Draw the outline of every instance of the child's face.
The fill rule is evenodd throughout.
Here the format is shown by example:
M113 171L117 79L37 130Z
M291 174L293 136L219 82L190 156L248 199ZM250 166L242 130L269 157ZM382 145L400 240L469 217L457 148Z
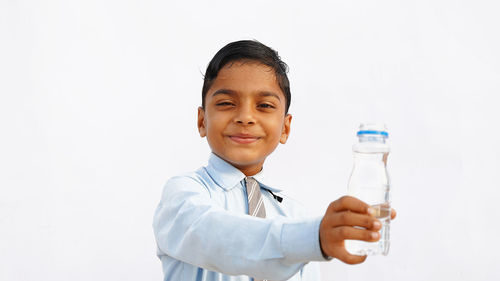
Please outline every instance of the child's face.
M273 70L269 67L254 61L238 62L229 63L219 71L217 77L208 91L205 98L205 109L199 108L198 113L198 127L201 138L206 136L210 147L214 153L239 169L248 176L258 173L261 169L265 159L276 147L280 142L284 144L288 137L290 130L291 115L285 113L286 100L278 84Z

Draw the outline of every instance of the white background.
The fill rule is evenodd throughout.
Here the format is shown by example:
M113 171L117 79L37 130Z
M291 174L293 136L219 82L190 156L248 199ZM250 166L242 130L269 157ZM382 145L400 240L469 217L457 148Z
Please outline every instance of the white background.
M321 265L324 280L498 280L499 194L500 153L499 142L500 47L498 1L415 1L379 0L306 2L298 1L18 1L0 0L0 280L162 280L161 265L156 256L151 221L164 183L169 177L205 165L209 152L207 143L197 135L196 111L201 102L202 73L215 52L230 41L254 38L277 50L290 67L292 98L292 133L288 143L278 148L265 167L277 186L285 188L288 194L302 201L313 213L322 214L329 203L344 194L352 163L351 147L360 121L384 121L389 128L392 151L388 162L393 185L393 205L399 213L391 228L392 242L389 257L369 257L365 263L352 267L336 260Z

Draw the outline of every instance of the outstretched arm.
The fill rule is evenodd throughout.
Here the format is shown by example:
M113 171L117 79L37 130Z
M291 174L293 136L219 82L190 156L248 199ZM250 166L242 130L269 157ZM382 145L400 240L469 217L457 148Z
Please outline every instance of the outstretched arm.
M318 232L321 218L309 219L289 219L285 218L265 219L229 212L213 202L207 189L197 180L187 177L177 177L170 180L165 186L161 201L156 211L153 225L158 246L161 251L174 258L200 267L230 275L246 275L262 279L283 280L292 276L304 266L308 261L319 260L324 260L320 249Z

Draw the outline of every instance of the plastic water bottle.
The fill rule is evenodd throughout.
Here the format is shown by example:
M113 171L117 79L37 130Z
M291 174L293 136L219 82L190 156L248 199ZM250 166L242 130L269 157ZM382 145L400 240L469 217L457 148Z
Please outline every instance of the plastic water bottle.
M345 240L345 246L348 252L355 255L375 255L380 254L387 255L389 250L390 242L389 238L391 209L390 206L390 182L386 166L388 156L390 149L386 141L388 137L386 126L382 124L378 124L362 123L357 134L359 142L353 145L354 165L349 181L347 194L357 198L372 206L376 211L376 216L380 221L382 225L380 232L380 240L377 242L368 242L357 240Z

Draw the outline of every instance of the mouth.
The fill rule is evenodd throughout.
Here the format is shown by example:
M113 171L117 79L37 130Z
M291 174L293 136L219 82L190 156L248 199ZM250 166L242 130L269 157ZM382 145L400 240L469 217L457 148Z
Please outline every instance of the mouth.
M235 135L229 135L229 138L233 141L237 143L243 144L247 144L255 142L260 139L260 137L244 134L237 134Z

